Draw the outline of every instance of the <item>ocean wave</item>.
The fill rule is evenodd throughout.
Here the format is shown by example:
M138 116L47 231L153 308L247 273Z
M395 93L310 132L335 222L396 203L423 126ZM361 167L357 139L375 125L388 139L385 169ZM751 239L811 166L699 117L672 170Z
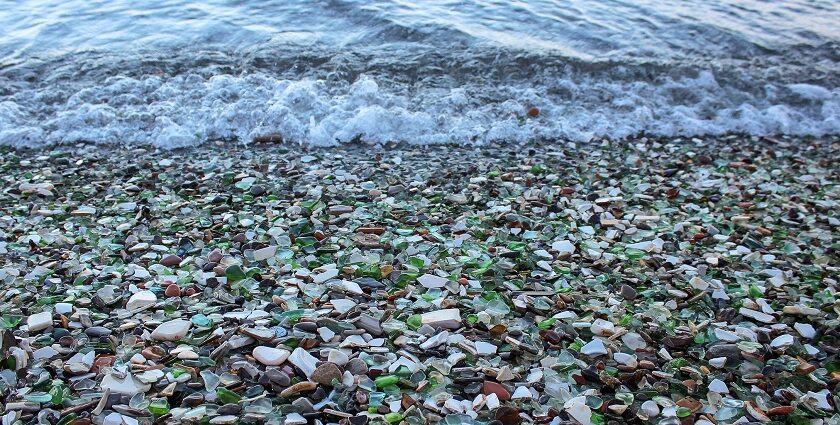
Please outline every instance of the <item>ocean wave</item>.
M10 93L0 96L0 144L18 147L38 147L82 141L104 144L141 144L167 148L194 146L217 138L245 143L264 137L312 146L328 146L351 142L384 143L394 141L418 144L482 144L492 142L516 143L562 139L582 141L598 138L623 138L641 133L663 136L715 135L729 133L811 135L840 134L840 90L807 83L771 83L750 85L718 79L713 71L703 70L675 75L659 75L651 79L609 79L607 73L569 72L547 73L530 79L466 81L462 84L416 84L390 79L385 75L362 75L350 82L304 77L296 79L278 78L264 71L238 75L186 72L170 75L110 76L95 84L20 84ZM533 107L540 109L536 117L527 113Z
M0 1L0 45L0 145L39 147L85 141L102 144L136 144L175 148L221 139L243 143L262 138L318 146L355 142L380 143L394 141L421 144L471 144L629 137L641 133L663 136L717 135L727 133L811 135L840 134L840 39L834 29L840 13L837 2L800 0L765 1L639 0L428 1L418 5L400 1L326 0L268 0L258 3L229 0L150 0L140 8L128 1L38 0L24 3Z

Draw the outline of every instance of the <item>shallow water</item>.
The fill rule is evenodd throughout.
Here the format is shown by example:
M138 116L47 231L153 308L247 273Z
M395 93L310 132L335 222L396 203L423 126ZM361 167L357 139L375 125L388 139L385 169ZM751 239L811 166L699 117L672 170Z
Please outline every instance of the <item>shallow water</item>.
M291 142L324 146L358 140L369 142L460 143L624 137L642 132L666 136L728 133L820 135L840 133L840 3L832 1L756 1L645 0L501 1L327 1L147 1L142 3L123 1L0 1L0 145L39 146L80 141L150 144L162 147L188 146L212 139L248 141L257 136L278 133ZM531 105L541 108L539 118L525 115Z

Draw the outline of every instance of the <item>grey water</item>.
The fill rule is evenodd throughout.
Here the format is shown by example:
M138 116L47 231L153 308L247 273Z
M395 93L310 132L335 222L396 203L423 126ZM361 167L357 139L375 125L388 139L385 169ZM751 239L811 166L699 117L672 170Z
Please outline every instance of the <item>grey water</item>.
M0 144L22 147L39 147L83 141L105 144L148 144L164 148L191 146L218 139L242 144L260 136L277 135L292 143L327 146L354 141L462 144L624 138L642 133L660 136L716 135L725 133L815 135L840 135L840 2L795 0L770 1L628 0L447 1L231 1L112 1L0 0ZM540 108L539 117L526 115L530 107Z

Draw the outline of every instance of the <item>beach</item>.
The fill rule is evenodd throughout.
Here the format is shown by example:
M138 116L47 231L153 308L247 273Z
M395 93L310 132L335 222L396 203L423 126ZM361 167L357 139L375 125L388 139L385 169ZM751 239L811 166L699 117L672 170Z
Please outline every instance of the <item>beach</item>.
M465 145L349 144L319 150L273 141L248 145L214 142L179 150L158 150L150 146L60 145L48 150L0 150L0 319L4 362L0 382L2 423L28 423L38 417L63 424L206 423L398 423L419 424L622 423L705 424L741 421L789 423L836 420L837 383L840 378L838 319L838 138L727 136L683 138L637 137L614 141Z
M840 425L840 303L837 298L840 263L840 185L840 3L823 0L458 0L262 0L145 0L22 0L0 6L0 425L426 425L713 425L746 424Z

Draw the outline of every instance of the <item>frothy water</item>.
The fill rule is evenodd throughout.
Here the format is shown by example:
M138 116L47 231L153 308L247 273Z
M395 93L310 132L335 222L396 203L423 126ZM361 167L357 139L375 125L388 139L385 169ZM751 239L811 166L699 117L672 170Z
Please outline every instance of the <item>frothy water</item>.
M276 135L300 144L327 145L350 142L467 143L579 140L601 137L622 138L640 133L667 136L729 133L815 135L840 134L840 4L833 1L723 1L685 0L459 1L429 0L421 2L307 1L290 0L254 2L213 0L200 2L152 0L141 3L125 1L0 1L0 144L31 148L80 141L110 144L149 144L167 148L195 145L215 138L247 142L258 136ZM537 118L526 115L533 105L541 109Z

